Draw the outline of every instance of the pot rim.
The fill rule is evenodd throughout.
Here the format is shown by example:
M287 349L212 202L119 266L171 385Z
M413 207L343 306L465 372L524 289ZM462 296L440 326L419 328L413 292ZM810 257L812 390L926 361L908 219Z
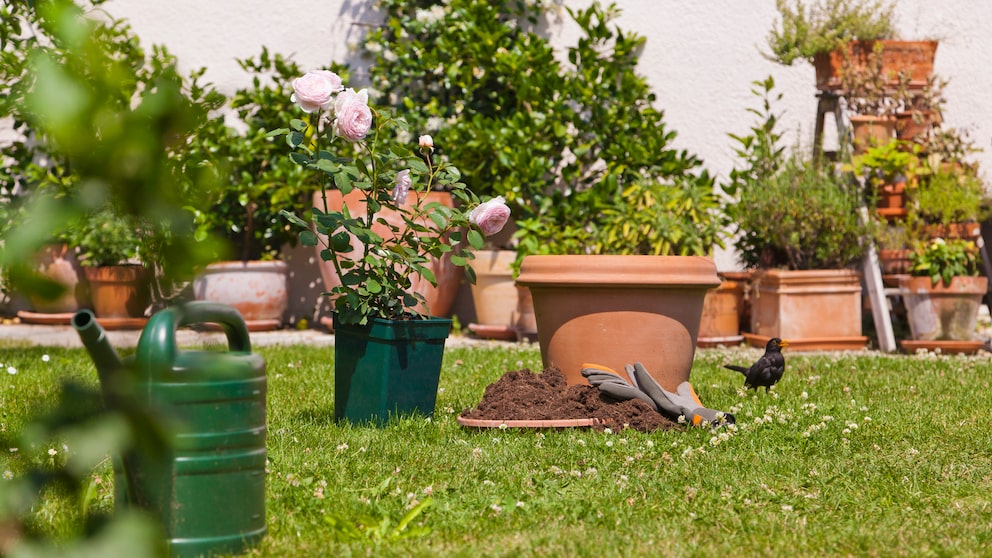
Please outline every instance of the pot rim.
M531 255L523 259L517 281L518 285L529 287L558 286L562 285L573 286L654 287L667 285L710 289L721 285L713 258L701 256L602 255Z

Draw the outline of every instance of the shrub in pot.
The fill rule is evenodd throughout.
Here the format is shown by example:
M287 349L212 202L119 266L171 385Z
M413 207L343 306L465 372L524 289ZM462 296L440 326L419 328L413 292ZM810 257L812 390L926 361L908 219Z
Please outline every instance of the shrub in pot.
M905 72L913 88L921 88L932 73L938 41L904 41L895 39L894 10L896 3L882 0L815 0L808 2L797 0L776 0L779 17L767 38L767 58L789 66L797 59L806 60L815 66L817 88L823 90L842 90L841 83L845 64L854 68L863 68L870 65L872 56L878 53L882 71L880 76L894 87L899 81L899 74Z
M158 256L154 250L155 242L149 230L151 224L126 215L115 209L108 207L85 216L71 225L66 234L68 241L76 250L88 283L94 312L98 318L114 319L143 318L151 303L151 282Z
M772 107L774 82L768 78L754 92L762 97L762 109L756 111L760 117L748 136L735 136L741 163L724 189L738 202L732 206L732 216L737 226L736 248L745 267L755 270L752 292L751 333L745 336L751 343L762 346L771 337L787 338L793 348L862 348L867 340L861 333L861 290L859 274L853 269L864 255L866 242L873 238L876 225L859 217L864 198L859 187L848 175L836 172L824 162L814 161L796 150L788 152L778 147L780 136L775 130L777 119ZM819 279L827 282L823 298L813 296ZM812 315L797 314L804 307L799 302L811 302Z
M884 0L814 0L808 3L788 0L776 0L778 18L767 37L768 52L765 57L785 65L791 65L797 60L805 60L812 64L816 55L830 52L843 46L851 40L865 40L889 38L894 35L893 15L895 4Z

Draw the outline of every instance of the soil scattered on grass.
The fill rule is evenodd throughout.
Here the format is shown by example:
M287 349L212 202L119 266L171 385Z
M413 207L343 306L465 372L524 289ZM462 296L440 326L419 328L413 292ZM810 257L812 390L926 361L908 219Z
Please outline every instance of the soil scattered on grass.
M500 379L486 387L482 400L475 408L467 410L461 415L465 418L491 420L543 420L600 418L600 424L592 428L603 429L607 427L617 430L626 427L646 432L663 429L682 428L660 414L643 401L637 399L619 402L603 398L599 390L591 385L568 386L563 372L552 366L537 375L526 369L506 372Z

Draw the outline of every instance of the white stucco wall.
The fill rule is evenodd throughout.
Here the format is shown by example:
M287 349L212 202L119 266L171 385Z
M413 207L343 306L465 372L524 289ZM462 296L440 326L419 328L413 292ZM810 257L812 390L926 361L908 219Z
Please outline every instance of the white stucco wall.
M698 2L679 0L618 0L623 13L618 25L648 37L639 68L653 85L670 128L678 133L677 145L701 156L710 172L723 179L734 165L733 144L726 134L746 132L753 119L744 109L756 102L750 91L752 81L773 75L784 98L778 108L784 113L782 130L806 144L811 142L816 106L813 70L806 62L787 67L766 60L759 53L776 16L774 0L709 0ZM270 51L290 55L307 67L331 61L355 61L351 48L367 24L376 22L371 0L299 0L290 4L261 0L172 0L112 0L103 6L114 16L128 19L144 43L165 43L185 69L208 67L207 78L228 93L249 81L234 59L256 55L264 44ZM992 52L992 1L983 0L898 0L896 13L898 29L904 38L940 39L935 71L951 80L946 92L949 100L945 116L949 126L969 128L978 145L986 150L975 157L986 171L992 168L992 73L988 70ZM550 29L559 45L574 43L575 30L564 23ZM720 253L717 259L721 270L735 266L731 254ZM586 4L568 0L566 5Z

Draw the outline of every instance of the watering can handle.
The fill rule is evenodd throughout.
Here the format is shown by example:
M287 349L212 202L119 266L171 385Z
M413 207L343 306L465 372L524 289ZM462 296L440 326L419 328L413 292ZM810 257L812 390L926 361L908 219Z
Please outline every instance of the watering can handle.
M135 362L149 373L154 368L160 373L170 370L177 353L175 333L179 327L200 323L212 323L222 326L227 337L229 351L251 353L250 340L247 327L241 314L231 306L209 301L192 301L164 309L151 317L140 337L135 356Z

